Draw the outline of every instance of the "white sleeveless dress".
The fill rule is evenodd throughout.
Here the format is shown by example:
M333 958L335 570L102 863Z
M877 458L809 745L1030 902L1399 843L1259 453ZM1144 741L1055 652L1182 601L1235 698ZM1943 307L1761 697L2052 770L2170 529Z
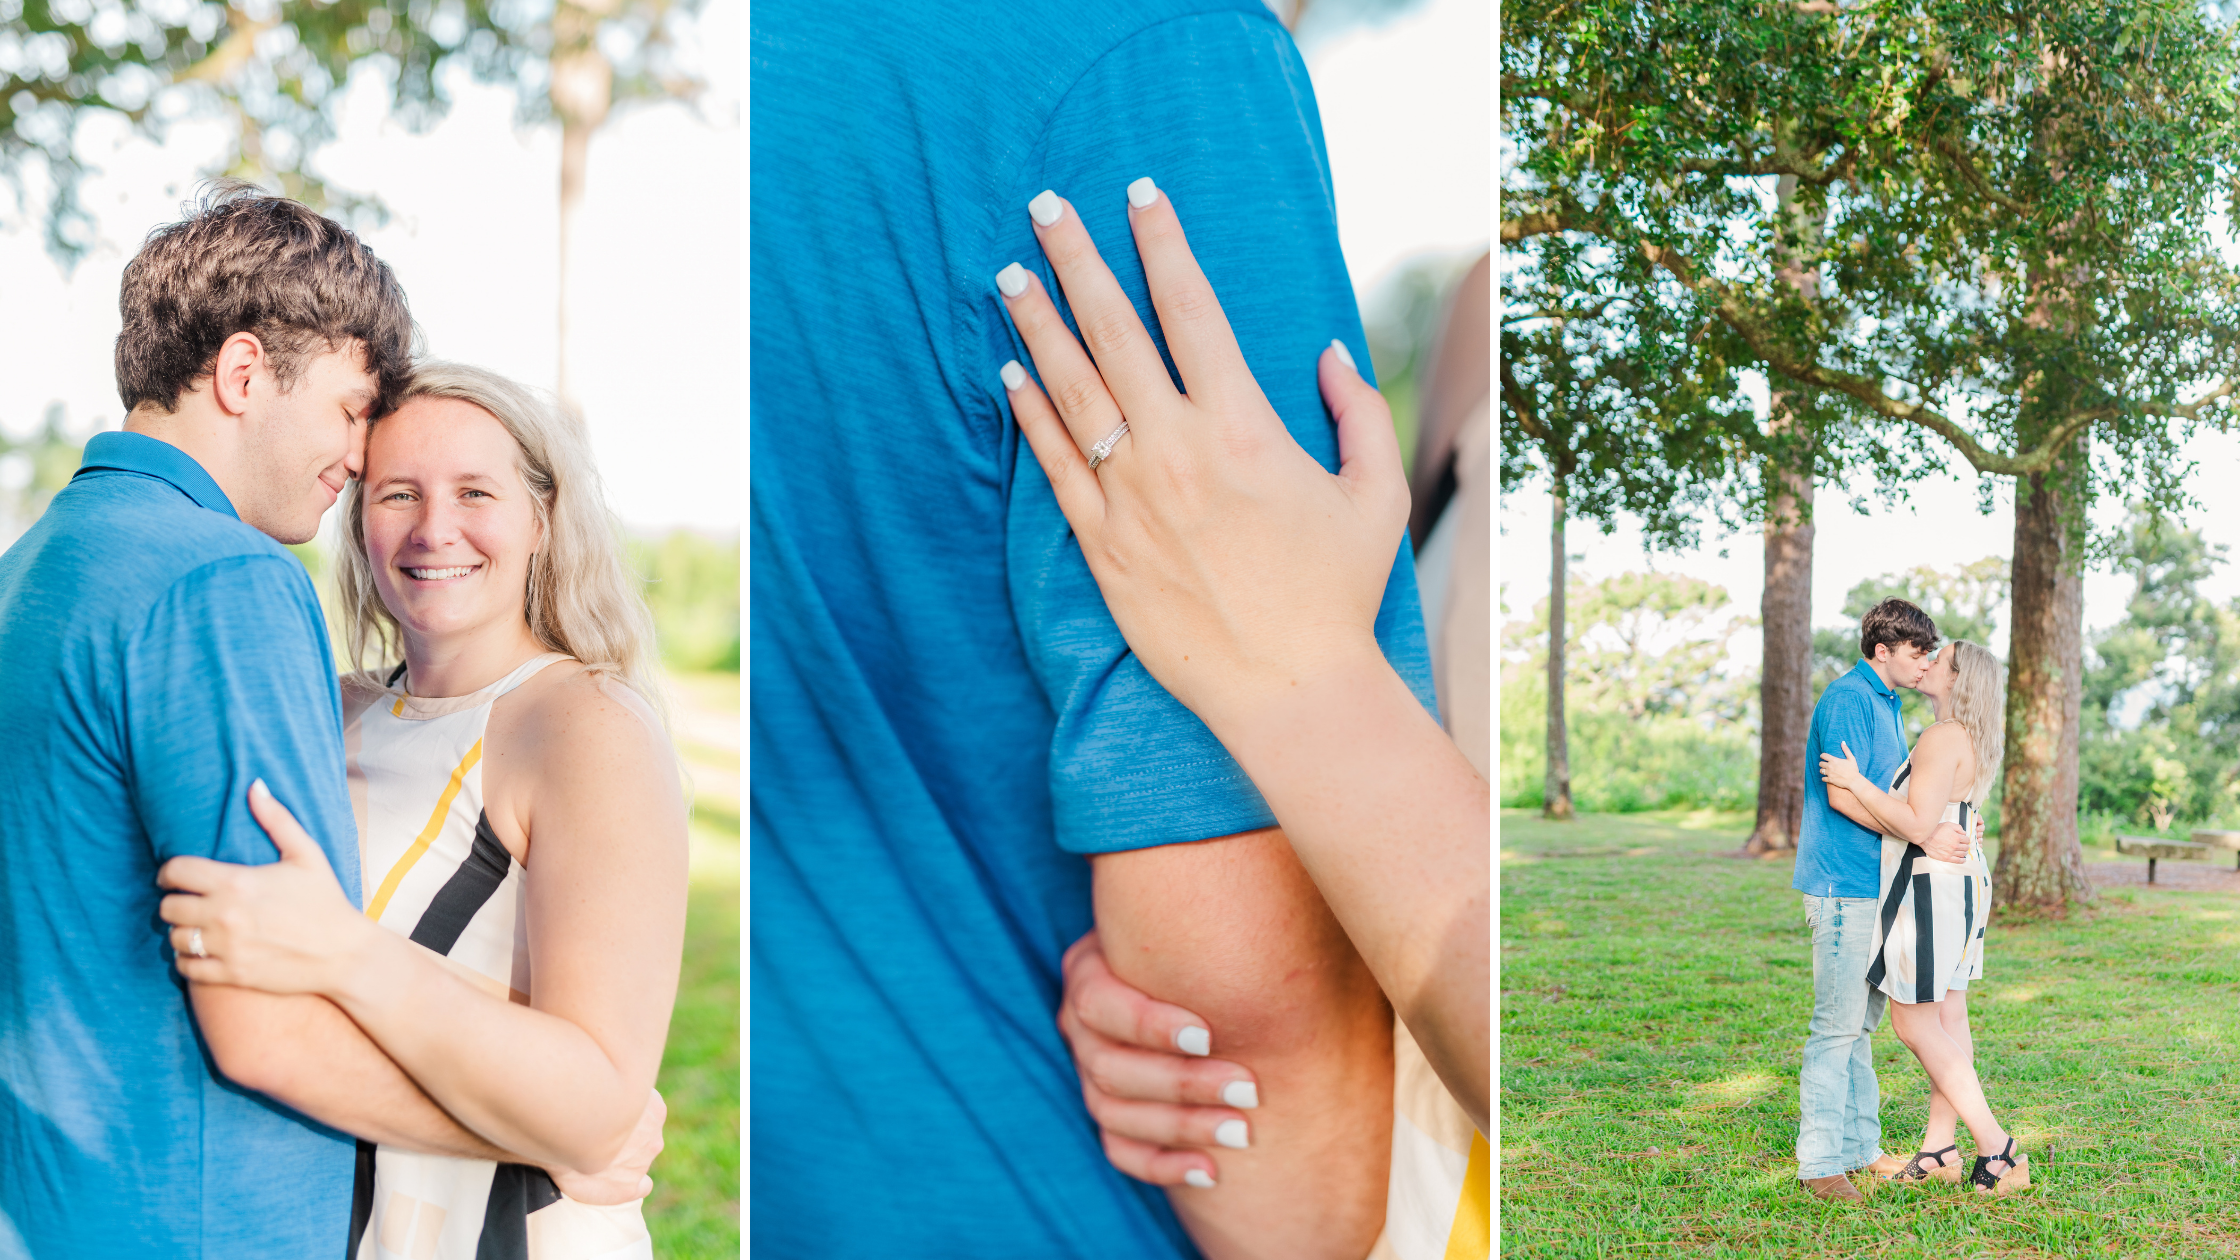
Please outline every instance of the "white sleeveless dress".
M498 841L484 813L481 765L485 730L495 701L550 664L571 658L552 652L531 659L496 683L466 697L415 698L400 687L401 665L380 694L356 706L344 729L349 786L358 825L365 914L439 956L455 974L489 994L527 1005L532 991L525 908L525 870ZM651 1244L638 1203L602 1208L565 1198L542 1168L422 1154L361 1142L349 1253L353 1260L652 1260Z
M1971 836L1969 857L1959 864L1932 860L1920 846L1885 835L1881 855L1881 892L1873 960L1866 979L1893 1001L1907 1004L1942 1001L1949 991L1963 991L1982 974L1985 932L1991 907L1990 874L1980 845ZM1976 814L1965 801L1947 803L1941 819L1970 831ZM1890 788L1890 793L1905 801L1912 766L1909 758Z

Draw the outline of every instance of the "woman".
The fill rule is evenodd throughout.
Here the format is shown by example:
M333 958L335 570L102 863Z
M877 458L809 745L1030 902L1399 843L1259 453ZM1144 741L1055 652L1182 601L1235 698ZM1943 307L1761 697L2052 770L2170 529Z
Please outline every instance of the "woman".
M1129 216L1165 339L1188 393L1176 392L1157 350L1068 203L1051 193L1034 227L1094 352L1085 352L1031 274L1004 286L1007 308L1034 358L1042 387L1014 362L1001 371L1018 425L1038 456L1129 647L1159 682L1204 720L1259 788L1303 864L1397 1010L1403 1040L1414 1044L1479 1133L1489 1132L1488 914L1490 796L1486 783L1383 659L1374 636L1375 614L1408 517L1408 495L1388 410L1338 342L1319 357L1320 386L1337 422L1343 470L1334 477L1300 449L1262 395L1162 193L1146 179L1129 189ZM1234 1145L1259 1097L1249 1070L1209 1058L1211 1032L1188 1011L1152 999L1111 976L1093 932L1068 951L1062 1025L1083 1065L1084 1089L1116 1167L1153 1184L1215 1188L1219 1169L1208 1145ZM1451 1197L1417 1225L1444 1244L1459 1214ZM1408 1211L1388 1210L1387 1239ZM1477 1253L1487 1248L1480 1202Z
M1896 1033L1922 1064L1932 1083L1929 1117L1921 1148L1891 1180L1960 1180L1956 1122L1965 1119L1978 1147L1970 1179L1981 1193L2000 1194L2029 1186L2028 1161L1991 1113L1974 1068L1966 1004L1967 984L1982 975L1985 933L1990 911L1990 876L1979 842L1961 864L1930 860L1920 845L1944 822L1969 830L2002 765L2004 670L1998 658L1974 642L1953 641L1930 666L1919 686L1937 719L1924 732L1887 793L1866 780L1846 744L1842 755L1822 754L1821 771L1829 787L1849 790L1883 829L1882 886L1875 955L1867 980L1887 996Z
M341 1007L445 1109L509 1159L457 1159L380 1147L361 1167L351 1255L460 1260L491 1254L570 1258L652 1256L637 1200L601 1207L564 1196L547 1170L606 1170L635 1138L642 1161L658 1146L659 1098L652 1093L679 974L685 899L685 809L661 714L650 621L621 555L581 430L518 384L472 367L424 365L400 407L370 430L362 479L350 487L338 581L352 663L396 662L343 679L346 753L367 895L363 915L350 905L316 847L260 784L251 801L283 861L257 868L178 858L160 872L180 970L191 980L324 995Z

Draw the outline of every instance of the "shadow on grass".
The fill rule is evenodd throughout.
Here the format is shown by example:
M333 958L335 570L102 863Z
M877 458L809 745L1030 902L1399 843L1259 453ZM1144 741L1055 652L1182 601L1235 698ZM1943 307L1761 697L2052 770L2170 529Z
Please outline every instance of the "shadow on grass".
M1821 1206L1795 1182L1796 1076L1811 999L1809 941L1789 861L1723 861L1751 829L1749 815L1663 814L1588 817L1563 825L1505 811L1502 826L1501 1106L1503 1255L1512 1256L2240 1256L2240 1062L2240 964L2232 894L2139 888L2108 891L2090 912L2062 921L1993 926L1985 977L1971 988L1978 1065L1994 1108L2033 1158L2033 1190L1987 1202L1952 1187L1885 1189L1860 1210ZM1910 1152L1926 1119L1927 1078L1885 1026L1875 1039L1885 1150Z

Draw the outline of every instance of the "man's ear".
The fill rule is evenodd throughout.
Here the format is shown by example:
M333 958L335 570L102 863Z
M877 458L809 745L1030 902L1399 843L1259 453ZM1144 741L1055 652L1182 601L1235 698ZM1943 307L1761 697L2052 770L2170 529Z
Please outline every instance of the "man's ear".
M214 399L221 410L230 416L241 416L249 406L251 380L268 366L265 348L253 333L237 332L226 339L215 356L211 384Z

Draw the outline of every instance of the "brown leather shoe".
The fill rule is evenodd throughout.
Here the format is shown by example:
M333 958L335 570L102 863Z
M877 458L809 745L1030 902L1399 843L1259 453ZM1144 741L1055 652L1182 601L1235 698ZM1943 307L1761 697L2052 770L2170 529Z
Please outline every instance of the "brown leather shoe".
M1905 1162L1892 1155L1884 1154L1869 1164L1852 1171L1871 1175L1876 1178L1887 1179L1892 1178L1905 1169Z
M1817 1178L1804 1179L1803 1183L1816 1197L1826 1201L1844 1203L1860 1203L1864 1201L1864 1197L1844 1173Z

